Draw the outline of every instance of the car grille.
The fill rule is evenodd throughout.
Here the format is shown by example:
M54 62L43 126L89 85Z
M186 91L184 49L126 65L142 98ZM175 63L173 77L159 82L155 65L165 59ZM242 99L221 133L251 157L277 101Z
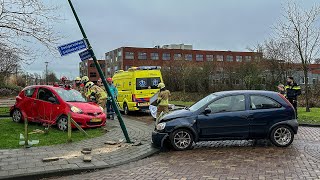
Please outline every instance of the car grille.
M97 112L95 113L86 113L87 115L92 116L98 116L102 114L102 112Z

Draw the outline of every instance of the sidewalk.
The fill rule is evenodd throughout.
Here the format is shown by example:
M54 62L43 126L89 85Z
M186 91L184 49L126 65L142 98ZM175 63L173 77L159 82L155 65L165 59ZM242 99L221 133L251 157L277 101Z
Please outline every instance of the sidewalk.
M124 118L124 119L131 141L141 142L141 145L135 146L131 144L123 143L115 145L108 145L104 143L107 141L117 141L120 139L125 139L117 120L113 121L109 120L106 127L111 130L104 135L103 136L74 143L58 145L54 146L32 147L28 149L16 149L0 150L0 179L17 178L30 179L46 177L53 175L57 176L71 174L86 171L111 167L141 159L151 155L160 151L151 146L151 133L154 126L137 121ZM92 158L92 162L83 162L84 155L80 153L83 148L92 148L92 151L90 155ZM50 157L60 157L58 161L42 162L42 159Z

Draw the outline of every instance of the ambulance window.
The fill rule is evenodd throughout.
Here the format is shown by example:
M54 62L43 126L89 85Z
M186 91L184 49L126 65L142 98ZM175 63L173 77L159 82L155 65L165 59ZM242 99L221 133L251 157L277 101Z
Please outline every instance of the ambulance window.
M149 88L152 89L158 89L158 87L157 87L161 80L160 81L160 77L153 77L151 78L137 78L136 81L136 90L149 89Z

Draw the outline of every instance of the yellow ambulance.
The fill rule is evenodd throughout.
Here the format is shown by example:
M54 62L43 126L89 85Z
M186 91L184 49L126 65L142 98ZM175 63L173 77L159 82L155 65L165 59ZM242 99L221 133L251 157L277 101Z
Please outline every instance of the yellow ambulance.
M130 68L126 71L120 70L116 72L112 78L114 84L118 90L118 95L117 100L120 110L127 114L131 111L142 111L149 110L149 102L150 98L159 91L158 84L161 82L163 82L161 72L159 66L142 66L138 67L134 67Z

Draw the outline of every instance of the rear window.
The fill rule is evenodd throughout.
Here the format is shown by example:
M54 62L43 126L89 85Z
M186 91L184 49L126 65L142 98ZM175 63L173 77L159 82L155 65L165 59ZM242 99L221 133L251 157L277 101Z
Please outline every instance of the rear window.
M151 78L137 78L136 81L136 90L151 89L158 89L158 87L157 87L161 80L160 81L160 77L153 77Z
M272 99L264 96L253 95L249 98L251 99L250 109L254 110L257 109L268 109L275 108L279 108L282 106L279 103Z
M30 88L25 90L24 91L24 95L27 97L32 97L35 90L35 88Z

